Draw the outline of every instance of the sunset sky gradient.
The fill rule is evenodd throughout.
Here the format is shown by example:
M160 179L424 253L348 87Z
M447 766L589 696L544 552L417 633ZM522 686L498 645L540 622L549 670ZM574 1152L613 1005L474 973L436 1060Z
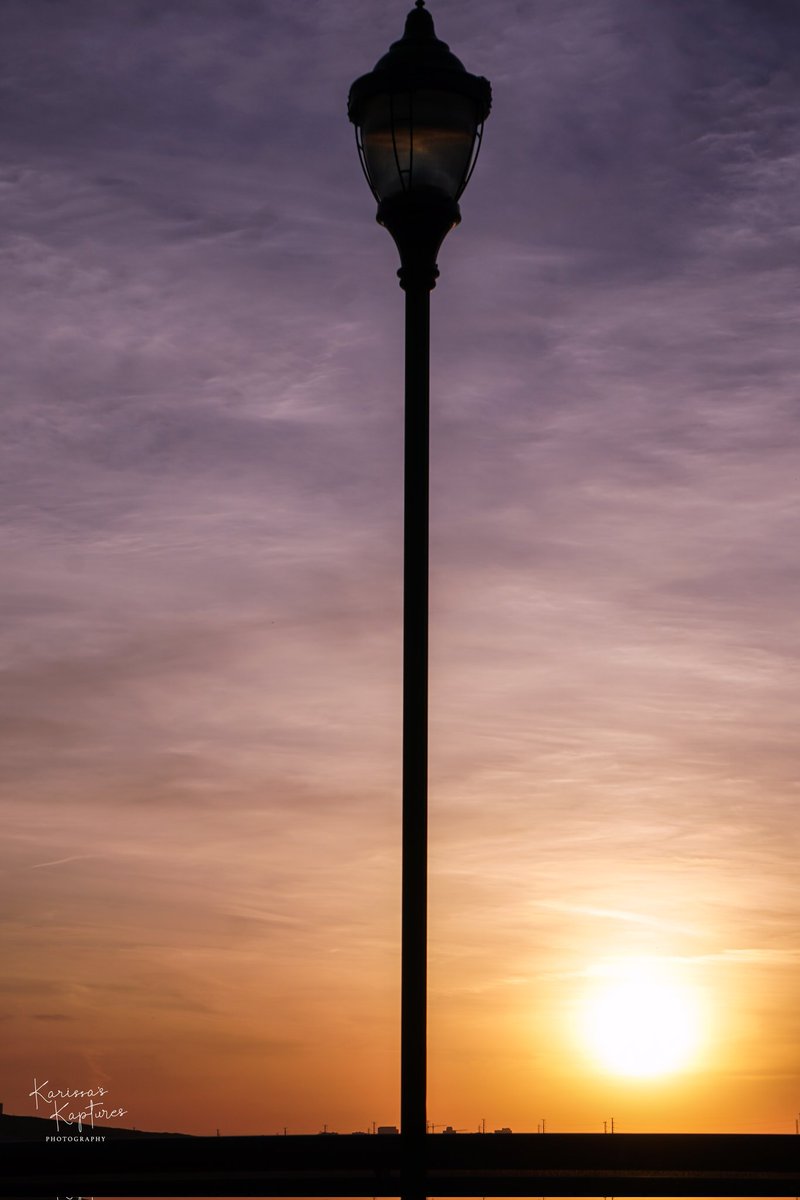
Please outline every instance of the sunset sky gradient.
M400 36L409 3L368 0L4 0L2 7L2 458L3 820L0 1075L6 1112L31 1113L33 1078L76 1089L103 1085L137 1128L232 1133L361 1129L398 1121L402 308L392 239L377 226L345 111L347 88ZM792 1131L800 1103L798 808L800 229L800 24L789 0L430 0L438 34L495 92L482 153L432 297L430 1120L458 1127L596 1130L613 1114L619 1130ZM702 997L703 1040L691 1065L671 1076L631 1080L602 1071L576 1033L594 981L632 961L653 963Z

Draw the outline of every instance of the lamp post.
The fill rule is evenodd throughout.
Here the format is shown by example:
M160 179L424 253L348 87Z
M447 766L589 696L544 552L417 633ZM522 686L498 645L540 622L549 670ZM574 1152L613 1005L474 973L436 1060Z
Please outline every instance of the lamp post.
M445 43L436 38L432 17L418 0L407 18L404 33L370 73L357 79L349 91L348 116L355 126L359 154L366 179L378 203L377 220L391 233L400 254L399 280L405 294L404 602L403 647L401 1094L401 1126L407 1162L421 1161L426 1129L427 842L428 636L429 410L429 341L430 293L439 274L435 258L446 235L460 220L458 200L471 175L492 98L488 80L469 74Z

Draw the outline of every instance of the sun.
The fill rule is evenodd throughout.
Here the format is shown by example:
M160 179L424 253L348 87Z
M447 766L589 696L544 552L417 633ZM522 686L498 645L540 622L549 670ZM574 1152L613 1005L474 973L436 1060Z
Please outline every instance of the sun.
M674 1073L690 1067L698 1054L701 1037L700 1005L695 990L664 964L656 961L638 960L599 969L594 986L586 997L581 1023L584 1042L592 1056L602 1069L617 1075L646 1078Z

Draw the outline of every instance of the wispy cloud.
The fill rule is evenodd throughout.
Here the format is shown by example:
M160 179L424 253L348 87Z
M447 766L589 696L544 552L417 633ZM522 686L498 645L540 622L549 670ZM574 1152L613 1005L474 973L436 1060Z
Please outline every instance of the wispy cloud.
M84 854L78 854L45 862L32 864L27 868L31 870L46 867L55 866L82 860L94 857L94 855Z
M605 921L620 921L695 937L702 936L696 928L669 922L643 913L603 908L558 901L539 901L538 904L541 908L570 915L585 916Z

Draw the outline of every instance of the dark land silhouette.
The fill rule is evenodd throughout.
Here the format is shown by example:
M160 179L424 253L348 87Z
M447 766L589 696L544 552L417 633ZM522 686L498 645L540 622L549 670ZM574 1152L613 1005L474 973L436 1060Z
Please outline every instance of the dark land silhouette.
M113 1139L138 1138L188 1137L192 1135L169 1132L154 1132L113 1126L105 1123L97 1122L94 1127L87 1121L79 1131L77 1124L60 1121L58 1127L53 1117L22 1116L0 1113L0 1143L13 1142L43 1142L46 1138L56 1136L97 1135Z
M3 1137L0 1195L18 1197L69 1195L160 1196L400 1196L409 1164L403 1136L318 1136L193 1137L173 1134L151 1134L103 1126L106 1142L76 1141L42 1144L42 1125L55 1125L37 1118L4 1117L0 1123ZM429 1134L424 1140L424 1186L426 1196L795 1196L800 1194L800 1137L793 1135L669 1134L553 1134Z

